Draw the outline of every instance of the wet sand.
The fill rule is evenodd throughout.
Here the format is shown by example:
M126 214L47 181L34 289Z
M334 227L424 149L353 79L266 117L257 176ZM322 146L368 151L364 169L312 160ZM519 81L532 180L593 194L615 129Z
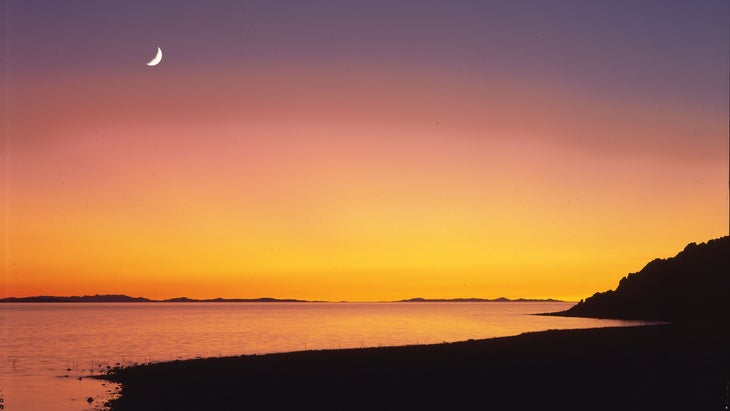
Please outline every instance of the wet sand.
M508 337L431 345L314 351L168 362L121 369L103 378L122 383L122 396L111 404L114 410L334 409L470 409L521 410L535 409L628 410L725 410L730 382L730 331L724 326L653 325L649 326L572 330L554 330Z

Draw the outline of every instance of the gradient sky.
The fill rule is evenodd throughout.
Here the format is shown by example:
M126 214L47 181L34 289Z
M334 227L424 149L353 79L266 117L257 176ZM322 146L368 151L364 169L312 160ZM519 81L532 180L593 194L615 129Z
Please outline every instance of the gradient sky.
M728 234L728 1L121 1L117 2L5 0L2 4L2 231L0 296L118 293L151 297L272 297L335 300L388 300L404 298L509 297L579 299L615 286L620 277L640 269L653 258L673 256L689 242L701 242ZM159 45L165 54L160 66L146 67Z

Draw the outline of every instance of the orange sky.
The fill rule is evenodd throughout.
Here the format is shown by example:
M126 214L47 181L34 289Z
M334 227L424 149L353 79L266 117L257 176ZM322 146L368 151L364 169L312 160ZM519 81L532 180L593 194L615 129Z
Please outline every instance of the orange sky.
M350 66L324 66L324 61L234 61L227 65L176 62L173 56L152 70L140 62L103 69L63 68L52 73L14 71L6 102L2 172L3 234L1 296L121 293L152 298L271 297L328 300L389 300L405 298L497 297L578 299L615 286L622 275L639 270L652 258L673 256L689 242L700 242L728 234L728 108L713 98L702 104L651 90L596 93L594 84L564 73L548 80L525 69L507 70L414 61L365 59Z

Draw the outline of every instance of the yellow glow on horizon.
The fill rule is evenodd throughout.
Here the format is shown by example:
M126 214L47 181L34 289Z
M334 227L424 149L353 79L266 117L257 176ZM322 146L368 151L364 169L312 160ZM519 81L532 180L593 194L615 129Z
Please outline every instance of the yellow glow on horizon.
M259 73L257 77L278 85L270 90L229 77L232 86L273 104L257 104L232 92L218 100L201 89L184 90L209 105L189 106L189 99L153 103L138 110L135 101L121 98L104 111L74 94L60 93L24 109L30 114L15 121L19 136L36 136L39 142L17 139L7 169L7 221L3 221L8 244L0 296L43 294L121 293L157 298L262 297L371 301L409 298L506 297L578 299L615 286L620 277L640 269L653 258L674 256L690 241L701 242L727 234L727 160L701 147L690 146L700 154L684 157L681 144L655 145L664 138L678 139L689 128L713 137L717 132L702 115L677 110L677 122L665 125L651 113L645 123L634 122L630 110L613 102L590 103L575 121L571 109L583 101L568 90L561 93L569 102L561 104L539 95L521 107L530 87L523 85L512 94L502 89L474 90L457 81L424 91L416 80L374 75L372 81L391 81L400 88L372 90L334 78L345 91L324 87L330 80L318 76L305 85ZM642 145L623 142L622 149L609 149L612 140L640 134L649 142ZM76 104L91 112L89 123L78 124L72 109ZM46 122L35 122L35 108L51 114ZM456 109L433 96L453 94ZM606 128L597 129L585 119L605 119ZM124 96L118 84L101 89ZM149 107L159 107L158 117L144 116ZM582 137L594 132L593 145ZM529 112L530 122L519 121Z

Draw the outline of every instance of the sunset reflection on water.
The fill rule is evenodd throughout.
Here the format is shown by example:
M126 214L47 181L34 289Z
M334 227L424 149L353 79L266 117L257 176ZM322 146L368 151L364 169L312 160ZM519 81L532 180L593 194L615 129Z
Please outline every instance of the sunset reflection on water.
M1 321L6 332L0 334L0 350L3 354L0 378L3 398L8 409L19 410L28 409L80 410L99 407L115 388L110 384L79 377L102 373L111 367L197 357L228 356L306 350L348 348L436 343L505 336L540 330L635 325L642 322L538 316L528 314L558 311L568 308L573 303L511 303L499 302L461 303L403 302L399 303L103 303L3 304ZM95 399L91 404L85 402L88 397Z

